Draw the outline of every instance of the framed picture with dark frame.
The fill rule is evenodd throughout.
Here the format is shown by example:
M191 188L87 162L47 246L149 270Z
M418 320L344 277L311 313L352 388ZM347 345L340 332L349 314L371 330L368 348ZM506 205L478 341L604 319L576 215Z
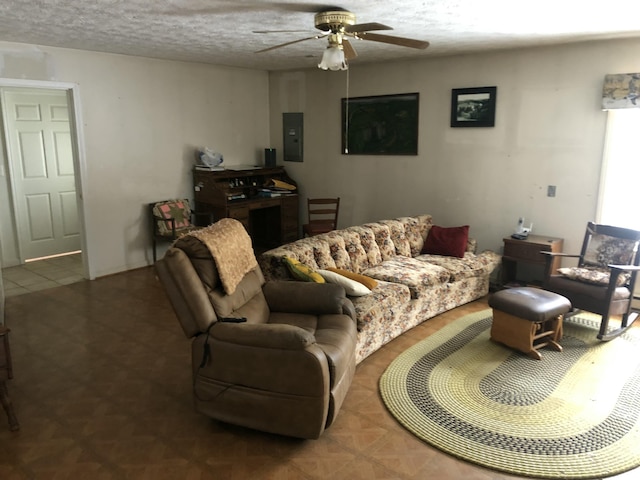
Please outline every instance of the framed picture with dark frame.
M495 113L496 105L497 87L491 87L465 88L452 89L451 108L451 127L493 127L495 124Z
M418 147L419 92L402 94L348 98L342 98L342 153L348 155L417 155Z

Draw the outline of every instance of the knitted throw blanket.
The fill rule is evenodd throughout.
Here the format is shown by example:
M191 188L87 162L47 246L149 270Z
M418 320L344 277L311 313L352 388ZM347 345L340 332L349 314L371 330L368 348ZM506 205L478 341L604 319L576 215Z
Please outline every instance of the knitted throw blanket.
M234 293L239 283L249 271L258 266L252 246L251 239L244 227L239 221L229 218L225 218L205 228L190 233L189 235L196 237L208 248L215 262L222 285L227 294Z

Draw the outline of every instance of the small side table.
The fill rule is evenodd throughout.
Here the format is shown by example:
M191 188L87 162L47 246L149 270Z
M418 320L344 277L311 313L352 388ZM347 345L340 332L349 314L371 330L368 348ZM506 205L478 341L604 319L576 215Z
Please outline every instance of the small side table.
M539 235L529 235L526 239L520 240L507 237L503 239L504 247L502 266L502 284L506 285L516 280L518 263L524 263L544 267L546 262L545 256L539 252L543 251L557 253L562 252L563 246L563 239L561 238ZM560 258L557 257L553 259L552 270L554 273L560 266Z
M8 392L6 381L13 378L12 365L10 351L8 334L10 330L4 326L0 326L0 401L7 415L11 432L12 431L17 431L20 427L14 412L13 407Z

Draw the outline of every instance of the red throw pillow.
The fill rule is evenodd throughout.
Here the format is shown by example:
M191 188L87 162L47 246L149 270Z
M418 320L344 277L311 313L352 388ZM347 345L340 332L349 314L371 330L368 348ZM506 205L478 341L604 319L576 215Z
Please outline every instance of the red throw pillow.
M434 225L431 227L421 252L423 254L430 254L450 256L463 258L467 247L469 226L451 227L447 228Z

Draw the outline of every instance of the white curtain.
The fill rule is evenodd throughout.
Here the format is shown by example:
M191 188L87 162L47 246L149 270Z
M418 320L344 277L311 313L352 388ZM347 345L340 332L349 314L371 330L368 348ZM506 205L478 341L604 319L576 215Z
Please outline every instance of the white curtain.
M640 203L637 196L640 191L640 109L631 108L627 109L608 110L608 114L598 208L598 223L606 224L636 229L640 230Z

